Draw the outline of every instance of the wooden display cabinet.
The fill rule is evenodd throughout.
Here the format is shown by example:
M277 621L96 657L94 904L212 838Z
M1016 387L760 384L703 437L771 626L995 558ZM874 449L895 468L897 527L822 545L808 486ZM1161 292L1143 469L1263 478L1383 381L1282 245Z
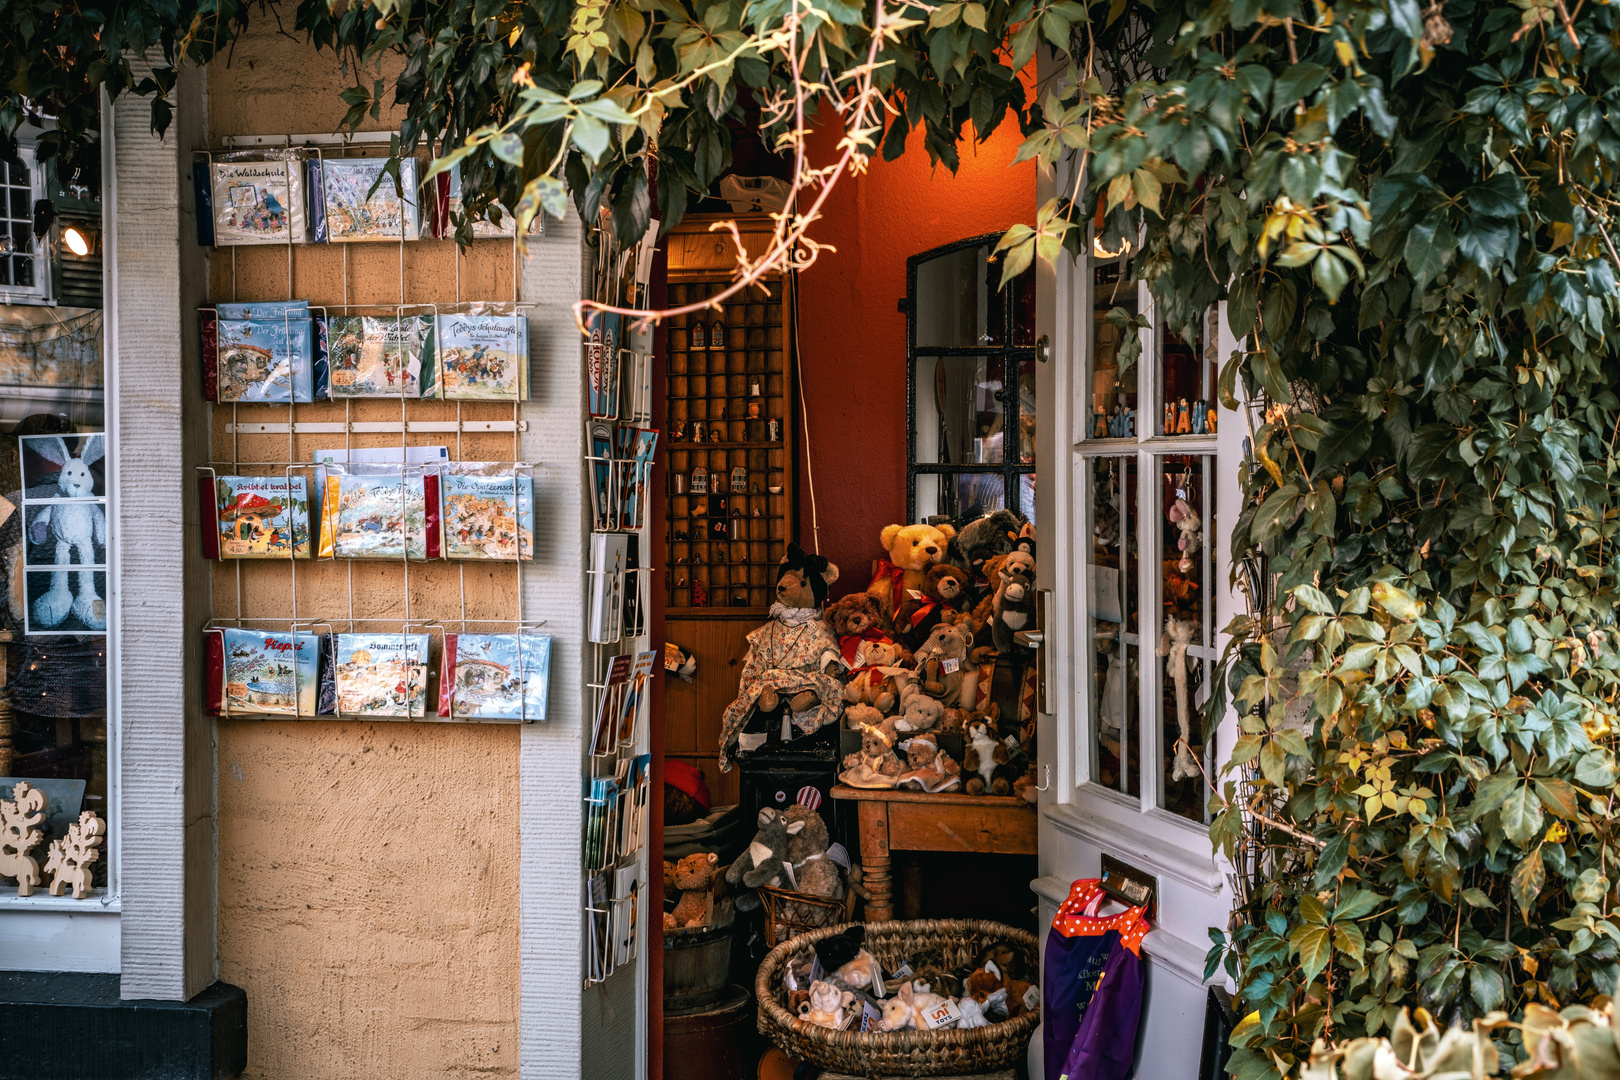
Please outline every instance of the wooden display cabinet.
M668 322L666 368L668 450L666 518L664 522L666 618L745 617L763 619L773 601L776 568L793 533L794 437L793 362L786 279L775 276L709 309L673 318ZM710 250L711 240L731 246L729 235L708 233L711 217L684 220L669 243L669 306L678 308L719 294L732 279ZM748 247L756 247L761 230L769 234L768 218L741 222Z

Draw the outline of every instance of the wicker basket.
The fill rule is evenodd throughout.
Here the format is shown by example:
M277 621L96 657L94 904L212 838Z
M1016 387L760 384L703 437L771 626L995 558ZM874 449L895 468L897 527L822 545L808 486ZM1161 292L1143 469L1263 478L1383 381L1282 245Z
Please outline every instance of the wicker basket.
M765 912L765 935L768 948L777 946L779 937L785 939L794 935L840 923L849 918L846 898L832 899L761 885L756 891L760 898Z
M979 1028L863 1033L858 1030L837 1031L814 1024L788 1013L782 975L790 958L811 953L816 942L843 931L848 923L804 933L776 947L767 956L756 974L759 1030L786 1054L831 1070L864 1077L916 1077L984 1073L1021 1063L1039 1019L1038 1011ZM1001 940L1013 946L1031 972L1038 970L1038 945L1032 934L997 923L983 920L922 920L867 923L865 945L888 971L925 947L943 952L946 965L957 968L973 961L985 945Z

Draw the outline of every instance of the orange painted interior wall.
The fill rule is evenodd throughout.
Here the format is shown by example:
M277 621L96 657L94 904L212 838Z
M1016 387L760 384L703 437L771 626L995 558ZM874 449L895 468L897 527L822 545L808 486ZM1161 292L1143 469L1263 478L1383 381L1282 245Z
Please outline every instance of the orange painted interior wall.
M905 155L893 162L874 160L866 174L841 178L809 236L837 251L824 250L811 268L800 275L800 359L808 424L808 456L801 450L799 481L800 544L808 550L819 550L842 569L834 595L865 589L872 559L880 556L879 533L886 524L904 521L906 452L906 322L897 302L906 294L906 258L941 245L1033 221L1036 205L1034 162L1010 165L1022 137L1010 116L983 144L963 143L958 172L930 165L921 132L913 131ZM841 130L825 121L812 139L812 160L819 164L833 160Z

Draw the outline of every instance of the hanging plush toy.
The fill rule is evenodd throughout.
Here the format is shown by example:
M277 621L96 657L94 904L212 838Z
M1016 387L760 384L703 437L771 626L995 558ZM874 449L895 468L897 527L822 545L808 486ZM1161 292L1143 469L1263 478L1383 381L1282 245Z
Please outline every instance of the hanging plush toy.
M1196 565L1195 558L1200 542L1201 518L1184 498L1178 497L1170 509L1168 516L1170 521L1178 527L1180 534L1177 545L1182 554L1177 567L1183 575L1190 574Z
M1166 658L1166 667L1172 679L1175 693L1179 733L1172 772L1172 780L1192 779L1200 775L1198 764L1190 749L1190 722L1188 694L1187 650L1198 625L1196 620L1179 618L1174 615L1168 615L1156 651L1158 656Z

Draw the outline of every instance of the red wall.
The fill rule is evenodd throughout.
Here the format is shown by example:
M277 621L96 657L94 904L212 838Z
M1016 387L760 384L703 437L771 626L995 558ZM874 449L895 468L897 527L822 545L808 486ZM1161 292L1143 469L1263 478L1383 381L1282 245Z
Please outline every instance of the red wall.
M800 275L800 358L808 420L808 464L813 468L820 550L842 569L835 596L866 587L872 559L881 555L878 536L884 525L904 521L906 452L906 329L898 302L906 293L906 258L943 244L1033 221L1036 207L1034 163L1008 166L1021 140L1016 122L1009 117L983 145L963 144L958 172L931 168L921 132L913 131L906 154L894 162L874 160L865 174L841 178L809 237L838 250L823 250L812 267ZM801 456L799 483L800 544L808 550L818 550L805 457ZM827 113L812 140L812 160L818 165L834 160L840 130Z

